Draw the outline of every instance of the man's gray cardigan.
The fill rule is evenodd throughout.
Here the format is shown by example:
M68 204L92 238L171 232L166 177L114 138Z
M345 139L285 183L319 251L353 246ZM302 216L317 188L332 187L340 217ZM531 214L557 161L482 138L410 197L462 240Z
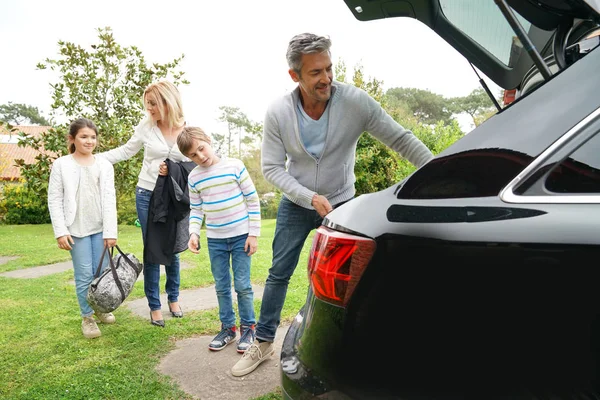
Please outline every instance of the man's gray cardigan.
M418 167L430 160L433 156L427 147L408 130L401 126L387 114L383 108L365 91L354 86L338 82L332 82L332 93L329 103L329 124L323 150L320 158L315 158L305 149L300 134L296 111L296 107L299 100L299 87L271 104L267 111L264 123L264 135L262 145L262 171L266 180L282 190L286 197L296 204L308 209L314 208L311 204L314 194L324 195L332 205L351 199L355 194L354 184L356 179L354 173L356 147L359 138L365 130Z

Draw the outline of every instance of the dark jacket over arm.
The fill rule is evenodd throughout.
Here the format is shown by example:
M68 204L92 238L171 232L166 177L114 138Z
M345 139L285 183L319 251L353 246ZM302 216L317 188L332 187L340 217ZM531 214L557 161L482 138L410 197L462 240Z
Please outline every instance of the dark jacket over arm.
M172 256L187 249L190 205L189 204L188 182L187 181L189 173L196 165L192 162L175 162L165 159L168 169L168 176L159 176L150 200L147 232L144 247L144 262L166 265L170 265Z

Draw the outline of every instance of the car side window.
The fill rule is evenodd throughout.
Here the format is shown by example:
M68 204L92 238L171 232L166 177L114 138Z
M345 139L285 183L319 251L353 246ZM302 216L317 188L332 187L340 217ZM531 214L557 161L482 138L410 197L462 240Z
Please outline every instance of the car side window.
M546 180L545 185L546 189L552 192L563 194L567 193L580 194L595 194L600 193L600 134L596 134L585 142L551 171Z

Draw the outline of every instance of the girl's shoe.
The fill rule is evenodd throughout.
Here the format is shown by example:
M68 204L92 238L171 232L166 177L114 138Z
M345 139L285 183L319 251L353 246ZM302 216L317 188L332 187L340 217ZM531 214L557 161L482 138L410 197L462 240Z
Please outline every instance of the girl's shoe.
M98 317L98 319L104 324L113 324L117 321L116 320L115 316L111 313L100 313L98 312L94 314Z
M152 312L150 312L150 317L151 323L152 325L164 328L165 327L165 323L163 319L159 320L154 320L152 317Z
M171 304L173 303L168 302L169 308L169 309L171 313L174 318L182 318L183 316L183 312L181 309L181 305L180 307L179 305L180 309L179 311L173 311L171 308Z
M82 328L83 336L88 339L100 337L101 336L101 332L98 327L93 317L83 317L82 322Z

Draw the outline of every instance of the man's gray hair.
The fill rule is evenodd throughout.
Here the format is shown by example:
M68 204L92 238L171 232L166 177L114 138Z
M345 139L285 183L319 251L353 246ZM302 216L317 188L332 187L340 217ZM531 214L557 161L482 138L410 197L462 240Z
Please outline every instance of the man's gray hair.
M300 74L302 66L302 55L314 53L330 52L331 42L328 37L320 36L310 33L303 33L295 36L290 40L286 56L289 68Z

